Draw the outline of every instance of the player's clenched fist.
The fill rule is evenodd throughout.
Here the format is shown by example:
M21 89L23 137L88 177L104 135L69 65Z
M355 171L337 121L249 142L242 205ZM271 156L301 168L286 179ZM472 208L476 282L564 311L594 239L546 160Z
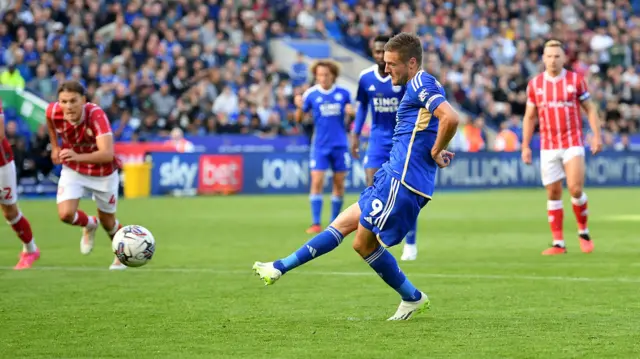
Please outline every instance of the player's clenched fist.
M61 164L60 153L60 149L58 148L52 148L51 157L53 164L57 165Z
M445 150L443 150L438 153L434 154L432 152L432 156L435 161L439 167L440 168L444 168L448 166L455 155L455 153Z
M528 147L524 147L522 148L521 157L524 163L528 165L532 163L532 152L530 148Z

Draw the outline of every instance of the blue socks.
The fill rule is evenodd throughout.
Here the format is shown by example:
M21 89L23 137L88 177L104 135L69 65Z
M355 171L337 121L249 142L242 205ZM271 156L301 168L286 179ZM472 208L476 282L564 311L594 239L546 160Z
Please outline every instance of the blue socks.
M333 195L331 199L332 207L332 218L330 223L334 221L337 217L340 214L343 203L343 197L341 196L337 196Z
M343 241L344 237L340 232L330 225L322 232L311 239L296 251L284 259L278 260L273 263L274 267L282 272L282 274L331 251L336 248Z
M364 259L378 274L388 285L398 292L404 301L419 301L422 295L420 291L416 289L414 285L409 281L400 269L394 256L387 251L384 247L380 246L375 251Z
M312 219L312 224L315 225L320 225L321 221L322 208L323 204L323 199L322 194L314 194L309 197L311 207Z
M416 222L411 229L407 234L405 238L405 243L409 245L415 245L416 243L416 238L417 224L417 220Z

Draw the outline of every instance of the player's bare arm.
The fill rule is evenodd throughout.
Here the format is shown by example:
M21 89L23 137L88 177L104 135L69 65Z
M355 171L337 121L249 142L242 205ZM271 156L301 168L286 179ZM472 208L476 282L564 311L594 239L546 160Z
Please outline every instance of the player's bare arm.
M114 161L114 142L112 134L108 133L100 136L96 138L97 151L90 153L79 154L70 149L64 149L60 152L60 156L63 160L70 161L99 164L100 163L108 163Z
M532 154L531 150L530 145L533 135L535 125L536 105L527 102L525 113L523 119L523 130L522 151L521 155L522 159L525 164L532 164Z
M53 164L57 165L61 163L60 154L60 147L59 147L57 134L54 128L53 121L47 117L46 120L49 136L51 147L51 157Z
M441 169L448 166L455 153L446 151L447 146L456 133L459 122L459 116L455 110L451 106L448 102L444 102L435 109L434 114L440 121L437 135L431 154L434 159Z
M297 123L301 123L304 119L303 103L303 99L302 95L296 95L294 99L294 104L296 107L296 109L294 117Z
M596 154L602 151L602 143L600 127L600 122L598 116L598 110L596 105L590 98L585 100L580 103L582 108L587 114L588 120L591 130L593 133L593 137L591 145L591 150L592 154Z

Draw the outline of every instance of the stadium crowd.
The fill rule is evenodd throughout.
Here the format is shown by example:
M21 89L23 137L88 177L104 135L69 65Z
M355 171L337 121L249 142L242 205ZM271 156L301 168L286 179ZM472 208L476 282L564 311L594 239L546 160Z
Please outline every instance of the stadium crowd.
M296 63L290 71L283 71L272 61L267 44L270 38L288 37L332 39L360 53L369 54L369 43L378 33L416 32L423 38L425 50L425 69L442 79L450 98L468 116L453 144L455 148L471 151L516 149L526 100L525 91L528 78L541 71L540 53L543 43L552 36L564 42L569 60L567 67L586 76L593 96L600 106L605 130L605 143L614 147L613 136L620 136L616 148L622 150L628 148L628 135L638 132L640 115L640 0L512 0L483 0L472 2L461 0L370 1L180 0L176 1L110 0L15 0L3 11L0 26L0 66L7 67L0 75L0 83L6 86L25 87L48 101L54 100L57 84L66 79L76 79L85 84L91 99L106 110L120 140L146 140L167 134L176 126L191 134L298 134L304 130L292 119L292 97L303 91L311 80L304 63ZM496 147L488 146L487 136L497 131Z

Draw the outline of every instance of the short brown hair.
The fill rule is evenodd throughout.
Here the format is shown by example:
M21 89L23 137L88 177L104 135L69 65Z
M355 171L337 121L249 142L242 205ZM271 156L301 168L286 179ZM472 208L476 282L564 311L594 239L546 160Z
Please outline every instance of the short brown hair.
M407 63L412 57L416 59L419 65L421 65L423 52L422 45L419 37L413 34L403 32L392 37L386 44L384 48L384 52L395 52L399 53L401 62Z
M79 94L82 96L86 96L86 91L84 87L81 83L77 81L70 80L62 83L59 87L57 92L58 96L61 92L71 92Z
M319 61L315 61L311 67L311 72L315 77L318 66L319 67L327 67L334 77L334 78L338 78L340 71L339 65L334 61L330 60L317 60Z

